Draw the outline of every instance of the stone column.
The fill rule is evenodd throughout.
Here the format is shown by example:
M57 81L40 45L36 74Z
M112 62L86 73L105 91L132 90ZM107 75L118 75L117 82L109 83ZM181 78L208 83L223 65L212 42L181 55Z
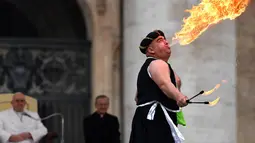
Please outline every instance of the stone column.
M255 98L254 94L255 90L255 57L254 59L255 53L255 40L254 42L255 32L254 28L255 20L255 12L254 10L255 6L255 2L251 0L251 2L244 14L237 20L237 27L236 25L237 31L237 64L236 68L237 72L237 89L236 87L237 93L237 139L238 143L249 143L254 142L255 114L254 115L255 108L254 101L255 103Z
M94 112L95 108L94 103L96 96L103 94L107 95L110 99L109 113L113 114L119 117L119 94L115 89L117 85L116 81L119 81L118 76L112 74L119 74L118 68L113 60L118 60L119 57L115 55L118 50L119 46L119 16L118 1L116 0L111 1L101 0L77 0L82 10L85 19L88 24L89 37L91 38L92 42L91 58L92 60L91 64L92 72L91 71L92 79L92 100L91 98L92 106L91 104L92 111L90 112Z
M214 99L218 96L222 97L220 103L214 107L210 107L203 105L188 105L184 110L185 117L187 122L187 127L184 128L179 126L186 139L186 142L193 143L218 143L222 142L227 143L235 143L235 78L235 25L234 21L225 21L220 24L214 26L203 34L201 37L191 44L186 46L182 46L176 45L172 47L172 55L169 62L181 78L183 82L182 92L186 95L190 97L202 90L209 90L222 80L228 80L228 83L224 85L216 92L212 95L207 97L200 97L200 100ZM154 0L139 1L135 0L129 0L124 2L124 124L124 143L128 143L131 129L131 122L136 108L134 100L136 89L136 80L138 72L146 57L141 54L138 48L140 42L144 36L154 29L162 29L169 38L169 39L181 28L182 20L188 14L183 11L192 7L192 4L198 4L198 1L178 0L171 1L167 0L154 1Z

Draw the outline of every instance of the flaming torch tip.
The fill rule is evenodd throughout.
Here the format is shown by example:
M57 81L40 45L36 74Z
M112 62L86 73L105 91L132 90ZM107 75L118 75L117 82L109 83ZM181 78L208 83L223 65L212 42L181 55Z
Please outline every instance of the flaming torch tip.
M218 98L217 98L214 100L210 102L209 101L209 106L214 106L219 102L220 98L219 96Z

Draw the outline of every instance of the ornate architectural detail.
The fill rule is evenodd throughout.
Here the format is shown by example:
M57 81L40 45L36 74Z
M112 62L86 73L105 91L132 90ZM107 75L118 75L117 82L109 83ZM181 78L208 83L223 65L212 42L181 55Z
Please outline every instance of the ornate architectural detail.
M85 75L88 75L89 58L84 51L76 50L66 50L42 49L30 50L23 48L11 48L11 50L7 51L5 55L4 54L0 55L0 63L2 63L0 67L0 76L1 74L0 83L0 92L14 92L19 91L30 94L62 93L67 94L80 94L88 92L89 78Z
M103 16L105 13L107 9L107 5L106 0L96 0L96 8L98 15Z

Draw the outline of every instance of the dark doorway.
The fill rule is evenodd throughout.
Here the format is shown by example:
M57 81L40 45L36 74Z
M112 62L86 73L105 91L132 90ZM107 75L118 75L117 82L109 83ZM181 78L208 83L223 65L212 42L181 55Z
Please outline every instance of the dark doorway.
M90 52L91 44L86 35L87 32L85 23L76 1L72 0L2 0L0 3L0 16L1 20L0 27L0 57L0 92L4 93L21 91L28 95L38 99L38 108L40 117L44 117L56 112L64 114L65 124L65 134L64 138L66 143L76 143L84 142L82 130L82 118L90 113L90 83L90 63L91 57ZM61 136L61 121L59 117L53 117L43 122L50 132L58 132L59 138L53 142L60 142Z
M0 1L0 15L1 19L0 26L0 37L8 38L13 37L17 38L18 37L22 38L27 37L31 37L35 38L38 37L37 30L34 26L22 12L13 4L9 2L5 1L1 0L3 1Z

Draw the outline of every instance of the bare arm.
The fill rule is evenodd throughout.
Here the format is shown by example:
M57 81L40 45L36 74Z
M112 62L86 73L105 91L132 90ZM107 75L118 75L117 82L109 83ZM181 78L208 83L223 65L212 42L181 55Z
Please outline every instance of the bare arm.
M151 75L152 80L158 85L158 86L168 97L169 98L176 100L178 105L181 107L185 106L187 105L186 101L187 97L185 96L172 84L170 76L169 77L170 73L169 67L167 63L161 60L156 60L152 61L149 67L149 71Z
M169 75L170 75L170 71L168 65L164 61L160 60L154 60L156 61L152 61L149 67L149 71L151 75L152 80L156 83L163 92L170 98L176 100L181 93L180 93L176 87L172 84L171 79Z

